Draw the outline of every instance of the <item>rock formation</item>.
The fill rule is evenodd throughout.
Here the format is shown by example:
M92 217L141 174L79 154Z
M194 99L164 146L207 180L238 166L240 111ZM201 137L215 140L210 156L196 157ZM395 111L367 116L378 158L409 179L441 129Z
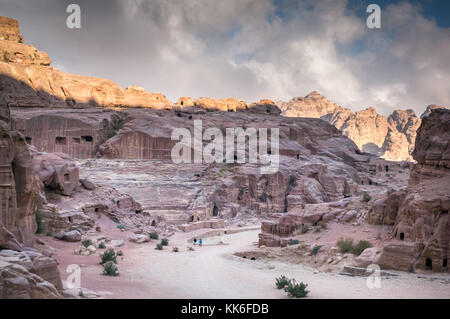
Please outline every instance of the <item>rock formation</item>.
M416 133L421 121L412 110L396 110L387 118L377 113L373 107L354 113L349 110L340 106L324 97L319 93L315 91L304 97L297 97L286 103L281 104L284 116L291 117L306 117L321 118L331 123L347 136L354 141L361 151L371 153L379 156L388 160L397 161L412 160L411 154L413 150Z
M421 269L442 272L448 272L448 258L450 254L450 221L448 213L450 208L450 111L445 109L432 109L429 115L424 118L417 134L413 156L417 163L412 170L406 191L388 194L387 199L375 202L368 216L369 222L377 224L393 225L392 240L383 249L375 262L384 268L407 270Z

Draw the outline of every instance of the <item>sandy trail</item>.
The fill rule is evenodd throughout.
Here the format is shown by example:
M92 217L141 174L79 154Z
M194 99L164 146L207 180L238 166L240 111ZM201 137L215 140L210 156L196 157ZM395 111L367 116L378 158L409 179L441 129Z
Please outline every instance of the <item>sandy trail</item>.
M366 283L366 278L344 276L322 272L316 273L313 268L274 261L252 260L240 258L232 254L237 251L245 251L255 248L253 243L257 241L259 230L247 231L226 236L227 245L195 247L195 251L188 251L186 239L205 232L205 230L189 233L178 233L171 238L169 246L162 251L154 250L156 242L140 245L128 243L121 248L126 256L118 262L120 273L120 277L107 277L101 275L101 268L98 264L99 256L84 257L71 255L67 249L60 249L59 258L63 280L66 266L71 263L82 263L82 286L101 293L104 298L224 298L287 298L285 292L275 289L274 279L282 274L308 284L310 292L309 298L450 298L449 275L439 275L447 281L418 278L417 274L401 273L400 276L388 279L382 277L380 289L368 289ZM180 253L172 253L172 245L180 248Z

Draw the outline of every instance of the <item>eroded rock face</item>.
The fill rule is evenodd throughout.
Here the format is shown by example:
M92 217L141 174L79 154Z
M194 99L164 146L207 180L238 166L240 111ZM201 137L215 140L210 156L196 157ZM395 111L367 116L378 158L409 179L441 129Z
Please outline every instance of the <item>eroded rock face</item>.
M450 221L448 213L450 209L450 169L449 160L450 148L449 144L450 110L438 109L423 119L421 127L417 131L416 145L413 154L414 158L417 162L411 173L406 194L396 198L396 194L391 194L384 204L376 202L369 217L374 222L380 222L385 219L384 223L390 224L396 215L395 223L392 234L393 242L388 244L382 251L379 258L379 262L383 267L405 270L417 269L430 270L438 272L449 272L448 259L450 255Z
M151 93L140 87L131 86L124 90L117 84L109 80L98 78L75 75L62 72L50 67L51 61L46 53L38 50L32 45L22 44L23 40L20 34L17 21L0 16L0 83L7 102L10 107L48 107L81 108L90 106L113 107L148 107L160 109L171 105L161 93Z
M12 128L22 133L25 137L27 143L36 147L38 151L64 153L74 158L87 158L94 157L98 150L101 144L114 135L122 128L125 119L122 113L106 109L82 109L74 110L68 109L56 111L49 109L38 109L26 110L15 108L12 112Z
M217 99L204 97L199 98L194 101L195 106L209 111L222 111L227 112L232 111L234 112L247 109L247 105L244 101L240 101L234 98Z
M5 40L22 43L23 42L23 38L20 34L19 25L17 20L11 18L5 17L1 17L0 15L0 40Z
M23 137L20 133L11 131L9 108L1 95L0 100L0 184L0 247L15 249L19 250L22 244L32 246L34 242L34 234L36 227L34 216L35 206L38 190L38 185L35 180L31 164L32 158L27 145Z
M445 107L444 106L434 105L436 104L432 104L428 106L427 106L426 110L423 112L420 118L423 119L429 115L431 114L432 110L439 109L445 109Z
M68 196L72 194L75 189L79 186L79 174L78 169L69 156L63 153L42 153L36 152L33 157L33 168L43 186L48 189L60 194Z
M165 108L170 109L171 107L170 103L165 96L160 93L151 93L141 87L137 86L130 86L125 89L124 94L124 100L127 107L146 107L158 109L163 109Z
M416 133L415 132L420 125L420 119L418 119L412 110L396 110L387 118L377 113L373 107L354 113L349 110L340 106L324 97L319 93L315 91L306 96L294 98L290 101L282 104L283 115L289 117L306 117L321 118L331 123L345 135L354 141L361 151L372 153L388 160L398 161L411 160L411 155L414 145Z
M60 292L62 285L56 261L52 258L46 257L35 251L30 251L18 252L11 250L0 250L0 299L49 299L62 298Z
M431 112L431 114L424 119L422 124L418 131L417 146L413 154L414 157L419 164L438 167L442 167L450 169L450 147L449 143L450 139L450 112L445 109L436 109Z

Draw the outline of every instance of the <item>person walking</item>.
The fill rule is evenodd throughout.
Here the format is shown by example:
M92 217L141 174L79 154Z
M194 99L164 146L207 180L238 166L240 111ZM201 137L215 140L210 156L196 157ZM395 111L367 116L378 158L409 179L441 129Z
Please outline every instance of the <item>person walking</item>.
M203 242L201 238L199 240L199 246L202 247L202 244Z
M196 245L197 241L197 240L195 237L193 240L193 245Z

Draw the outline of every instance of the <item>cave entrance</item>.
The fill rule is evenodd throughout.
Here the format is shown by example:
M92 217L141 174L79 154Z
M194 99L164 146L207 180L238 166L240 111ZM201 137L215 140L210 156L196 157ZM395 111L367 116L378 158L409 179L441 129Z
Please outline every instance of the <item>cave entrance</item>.
M65 175L64 173L64 180L66 181L70 181L70 176L67 172Z
M214 216L218 216L218 208L215 203L213 208L212 215Z
M194 220L194 215L191 215L189 219L189 222L193 222Z
M387 165L385 165L385 171L388 172L389 170L389 166Z
M448 262L447 258L444 258L443 260L442 267L445 267L443 268L447 267L448 263Z
M404 240L404 236L405 237L403 232L401 233L400 234L400 240Z
M427 257L425 264L426 271L427 270L432 270L432 259L428 258Z
M81 140L85 142L93 142L93 137L91 136L81 136Z
M67 144L67 140L66 137L62 137L58 136L55 139L55 144L61 145L65 145Z

